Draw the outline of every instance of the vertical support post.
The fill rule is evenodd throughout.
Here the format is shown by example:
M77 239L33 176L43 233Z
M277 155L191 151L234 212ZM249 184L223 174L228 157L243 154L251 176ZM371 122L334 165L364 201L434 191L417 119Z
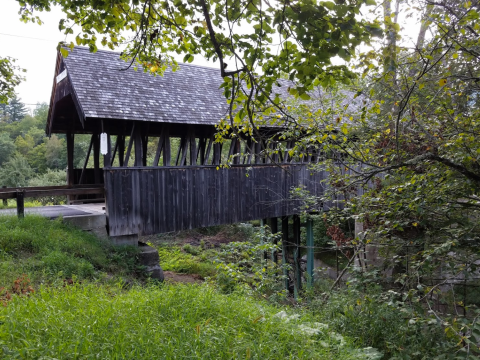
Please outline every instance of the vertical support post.
M289 150L291 146L292 142L291 141L287 141L286 144L286 149L284 153L284 160L283 158L284 163L286 163L290 161L291 160L289 154Z
M295 272L294 291L294 295L296 299L301 288L301 279L300 256L300 229L300 217L297 215L293 215L293 222L294 244L295 245L294 252L294 262Z
M221 144L219 143L214 143L213 147L214 147L213 161L213 165L219 165L221 161L221 149L222 151Z
M306 223L306 229L307 241L306 239L307 247L307 277L308 275L307 283L307 287L310 288L313 286L313 282L314 258L314 250L313 227L313 220L309 218Z
M197 150L195 133L194 128L190 128L189 130L189 134L188 138L190 151L190 160L189 165L196 165L197 161Z
M261 154L262 148L261 141L263 140L259 139L257 143L256 142L254 146L255 148L255 164L259 164L264 162L263 161Z
M464 275L463 290L463 316L466 317L466 309L467 305L466 300L467 292L466 294L467 281L466 274ZM465 269L467 269L467 264L465 264Z
M170 166L171 162L171 144L170 139L169 128L168 124L165 124L163 128L163 132L165 136L164 140L163 159L163 165L166 166Z
M159 138L157 146L156 153L153 163L153 166L158 166L160 157L164 146L165 135L162 130L161 136Z
M261 223L262 229L263 234L265 234L265 230L264 228L267 224L267 219L261 219ZM268 255L267 251L264 251L263 258L266 262L268 259ZM265 243L265 239L266 238L262 237L262 244Z
M147 123L148 124L143 124L141 127L141 131L140 136L142 143L142 165L147 167L148 138L149 124Z
M282 216L282 258L283 274L285 278L285 288L288 292L289 290L289 277L288 270L286 266L288 262L288 216L284 216L283 218Z
M276 143L272 138L270 145L271 150L272 148L272 153L271 157L273 162L277 164L278 162L279 164L280 157L278 151L278 149L276 149Z
M241 143L240 141L241 140L237 138L233 138L231 141L231 144L228 157L235 156L233 159L233 164L240 164Z
M265 243L264 239L265 231L266 219L261 219L260 221L260 225L261 229L260 231L262 235L260 240L260 244L263 245ZM263 253L262 260L262 264L266 259L267 261L268 257L266 251L264 251Z
M18 191L16 192L17 210L17 215L19 219L24 218L24 191Z
M110 166L113 166L114 162L118 149L119 136L117 135L116 137L115 144L113 148L112 154L111 155Z
M72 186L74 183L74 134L70 132L67 132L66 136L67 144L67 182L68 186Z
M122 134L117 136L118 148L118 152L119 166L122 167L124 166L125 147L125 135Z
M132 146L134 141L135 127L135 122L133 122L130 136L129 141L127 148L126 155L125 153L124 166L127 167L128 167Z
M3 205L6 206L8 205L8 200L7 199L3 199ZM5 186L2 186L3 189L7 188L7 186L3 185Z
M269 139L270 141L266 142L265 143L265 163L269 163L268 164L272 162L272 156L273 156L270 150L272 147L271 145L271 139Z
M358 266L362 267L363 270L366 270L367 266L367 261L366 254L367 250L364 246L363 251L358 252ZM354 232L355 239L360 239L360 235L363 231L363 221L357 220L359 219L355 219Z
M180 145L179 150L177 157L177 166L186 166L187 164L187 153L188 149L189 141L188 135L183 137L182 138ZM179 163L180 154L181 156L180 162Z
M211 136L208 142L208 145L206 150L204 162L203 161L202 165L208 165L209 157L210 159L210 154L213 142L214 142L214 136ZM213 161L212 159L212 163L213 165Z
M199 146L198 146L196 158L197 162L199 162L200 165L204 165L205 159L205 155L206 143L207 139L204 137L200 137L199 140Z
M252 137L248 137L246 142L245 145L245 154L244 163L249 164L251 164L252 156L253 151L254 153L254 144L251 138Z
M278 233L278 224L277 219L278 218L274 217L270 219L270 228L273 235L274 233L274 235ZM275 250L273 251L272 252L272 260L274 263L278 263L278 255L276 250ZM276 246L278 242L276 236L274 239L274 245Z
M135 157L134 166L140 166L140 168L143 164L143 143L142 139L141 128L137 126L136 125L135 130L133 135L134 137L134 147Z
M67 185L70 187L74 185L74 134L70 132L67 132L66 136L67 144ZM74 200L75 196L69 195L67 197L67 203L70 203L71 200Z
M147 161L148 143L148 135L143 135L141 136L142 140L142 164L143 166L147 166Z
M85 173L88 163L92 148L94 140L94 135L92 135L91 138L89 146L84 163L81 174L79 179L78 184L82 184L85 176Z
M92 135L93 139L94 160L94 172L95 184L100 184L101 182L100 168L99 164L100 152L100 138L98 133Z

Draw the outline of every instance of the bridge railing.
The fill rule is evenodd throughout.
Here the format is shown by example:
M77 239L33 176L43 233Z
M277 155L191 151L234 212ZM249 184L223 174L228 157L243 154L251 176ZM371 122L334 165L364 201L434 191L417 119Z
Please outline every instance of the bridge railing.
M104 169L106 206L109 232L110 236L162 233L267 218L298 214L303 204L301 199L292 199L291 189L301 187L313 194L321 195L324 191L324 172L314 172L309 169L307 164L263 164L261 165L235 165L225 169L214 166L152 167L108 168Z
M0 188L0 197L5 203L7 199L16 199L17 214L20 218L24 216L24 198L31 198L53 196L80 195L97 194L104 194L104 186L103 185L96 185L56 186L30 187L8 188L4 187Z

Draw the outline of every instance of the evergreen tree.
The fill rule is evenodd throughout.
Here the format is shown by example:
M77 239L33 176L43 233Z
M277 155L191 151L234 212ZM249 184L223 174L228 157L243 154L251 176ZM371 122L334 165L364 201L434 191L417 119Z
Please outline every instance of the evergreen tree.
M8 122L16 122L22 120L28 112L28 111L24 103L23 102L22 104L21 99L19 99L16 95L9 103L6 108L6 109L8 116Z

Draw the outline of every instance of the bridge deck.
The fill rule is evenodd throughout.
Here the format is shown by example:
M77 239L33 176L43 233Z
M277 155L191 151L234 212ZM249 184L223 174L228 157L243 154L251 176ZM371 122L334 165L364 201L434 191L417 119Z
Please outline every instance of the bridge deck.
M49 206L31 207L25 208L25 214L34 214L43 216L48 218L53 219L57 218L61 216L66 217L73 217L93 215L101 215L105 214L105 209L104 211L105 204L85 204L81 205L59 205ZM14 209L0 209L0 215L15 215L18 210Z

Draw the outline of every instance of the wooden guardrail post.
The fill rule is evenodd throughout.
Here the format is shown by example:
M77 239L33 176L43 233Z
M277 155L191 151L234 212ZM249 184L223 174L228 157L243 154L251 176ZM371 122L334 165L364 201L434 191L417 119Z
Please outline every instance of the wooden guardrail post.
M278 231L278 224L277 217L272 217L274 218L270 218L270 226L271 232L273 235L277 235ZM278 257L277 250L273 250L272 253L272 260L276 265L278 262ZM275 246L277 245L277 238L275 237L273 241Z
M311 218L308 218L306 224L307 246L307 287L311 289L313 285L314 267L314 249L313 226L313 222Z
M288 222L288 216L283 216L282 219L282 257L283 273L285 280L285 288L288 293L289 291L289 272L287 267L288 265L288 248L289 250L288 241L289 243L288 232L289 225Z
M17 191L16 195L17 207L17 214L18 218L24 218L24 199L25 195L24 191Z
M302 286L301 281L300 251L301 231L301 224L299 215L293 215L293 224L294 246L294 298L297 299Z
M3 205L6 206L8 205L8 200L7 199L3 199ZM3 185L5 186L2 186L3 189L7 188L7 186Z

